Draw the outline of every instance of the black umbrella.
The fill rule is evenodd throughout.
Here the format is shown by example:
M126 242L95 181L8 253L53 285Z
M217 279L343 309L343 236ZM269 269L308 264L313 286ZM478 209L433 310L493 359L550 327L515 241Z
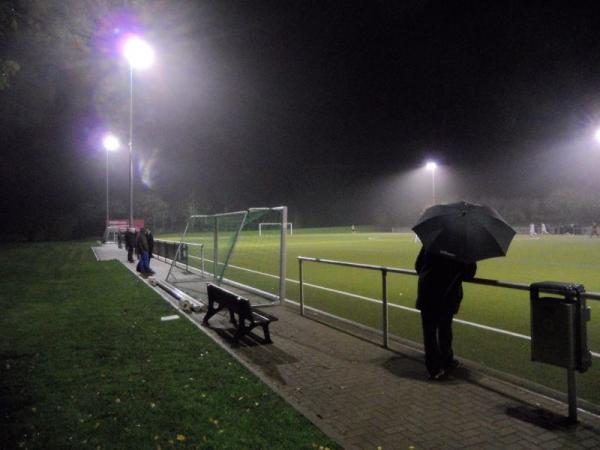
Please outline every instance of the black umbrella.
M417 224L412 228L421 240L424 248L427 252L444 255L463 262L474 262L483 259L506 255L510 243L516 232L504 220L497 211L489 207L466 202L436 205L427 209L420 218Z

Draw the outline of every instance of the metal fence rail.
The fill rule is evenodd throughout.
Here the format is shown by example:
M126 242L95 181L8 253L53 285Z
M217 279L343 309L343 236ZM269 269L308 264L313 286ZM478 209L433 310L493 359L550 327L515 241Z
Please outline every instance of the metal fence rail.
M200 243L182 243L175 241L156 239L154 241L153 255L157 257L161 257L166 261L176 259L175 263L184 263L187 271L189 266L189 258L197 259L201 260L202 270L204 270L204 244ZM190 247L200 247L200 257L189 255L189 251ZM182 249L178 252L180 244Z
M301 315L304 315L305 310L304 293L304 285L303 266L304 262L308 262L355 268L381 272L381 280L382 292L381 296L382 310L382 323L383 347L388 348L389 337L388 300L387 275L391 273L416 276L417 274L415 270L349 262L317 258L298 256L299 268L299 286L300 308ZM492 286L515 290L530 291L530 286L526 284L517 283L481 278L476 278L465 282L479 285ZM591 292L587 292L582 295L587 299L596 300L600 300L600 293ZM592 354L597 357L597 353Z

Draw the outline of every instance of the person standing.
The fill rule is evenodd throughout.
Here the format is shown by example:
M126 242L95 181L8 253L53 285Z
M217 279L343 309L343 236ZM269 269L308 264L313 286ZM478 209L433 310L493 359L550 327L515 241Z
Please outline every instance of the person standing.
M154 240L153 235L150 229L146 228L146 236L148 243L149 259L153 258L153 256Z
M529 233L530 237L536 237L537 235L536 230L535 232L535 227L534 223L532 223L530 224Z
M128 258L128 262L132 263L134 262L133 255L134 248L136 244L135 239L135 235L132 229L131 228L127 228L125 235L125 242Z
M452 343L453 338L452 329L453 316L458 312L463 295L462 282L474 278L477 267L475 263L465 263L440 255L426 252L422 247L414 265L418 275L418 293L416 307L421 313L426 365L431 380L438 380L443 377L446 372L458 366L458 362L454 358Z
M140 231L142 230L138 230L134 229L135 243L135 248L134 246L136 257L139 263L141 259L142 250L141 246L140 237Z
M149 275L154 273L150 270L149 263L149 247L146 232L143 226L139 231L137 244L140 254L140 259L137 266L137 271L144 275Z

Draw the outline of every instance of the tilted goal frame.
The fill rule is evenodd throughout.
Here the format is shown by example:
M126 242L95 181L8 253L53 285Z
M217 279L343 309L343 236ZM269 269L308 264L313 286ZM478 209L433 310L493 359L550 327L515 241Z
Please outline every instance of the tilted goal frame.
M186 237L194 220L203 219L215 219L212 239L213 243L213 269L211 273L195 268L191 269L198 272L205 276L211 276L213 281L219 284L225 284L239 288L274 301L282 305L286 295L286 286L285 281L287 252L286 248L287 224L287 206L278 207L250 208L246 210L225 213L204 215L194 215L190 216L178 245L176 254L165 280L168 281L179 257L184 253L183 246L187 244ZM268 212L275 211L280 214L281 222L276 224L280 226L278 275L278 295L224 277L225 273L236 246L237 242L250 214L261 211ZM235 237L222 263L219 263L219 228L218 224L219 218L241 214L243 217L238 228L235 232ZM222 265L220 273L218 267Z

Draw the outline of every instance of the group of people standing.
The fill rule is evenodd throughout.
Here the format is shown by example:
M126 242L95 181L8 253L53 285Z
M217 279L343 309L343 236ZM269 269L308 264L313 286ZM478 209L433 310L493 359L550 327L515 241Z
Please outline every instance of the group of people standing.
M136 269L139 272L144 276L153 275L155 272L150 269L150 260L152 256L154 244L154 239L150 229L143 227L139 229L139 231L134 228L128 228L124 234L124 239L128 257L128 262L132 263L135 262L133 256L134 250L136 254L138 262Z

